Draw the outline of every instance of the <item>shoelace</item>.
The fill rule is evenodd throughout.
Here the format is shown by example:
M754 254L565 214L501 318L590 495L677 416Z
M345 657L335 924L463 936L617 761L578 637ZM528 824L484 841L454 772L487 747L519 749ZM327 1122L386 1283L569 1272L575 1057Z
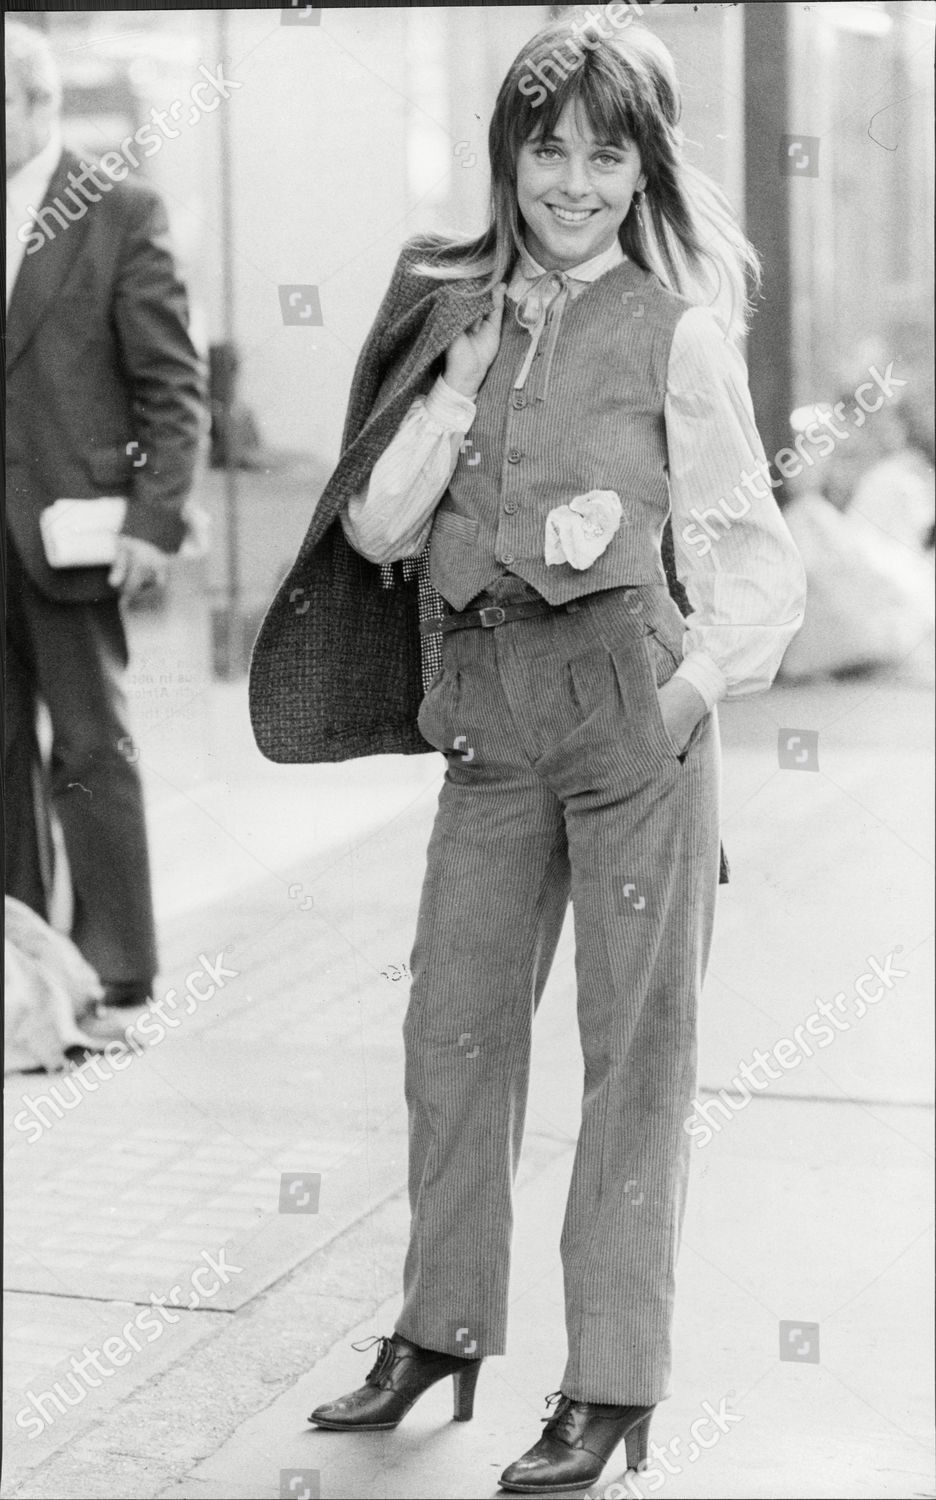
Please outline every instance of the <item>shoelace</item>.
M351 1345L356 1351L363 1352L378 1344L378 1354L374 1365L365 1379L365 1384L374 1383L375 1377L379 1379L393 1364L395 1355L394 1347L390 1338L386 1336L373 1336L366 1340Z
M558 1403L555 1410L541 1420L545 1425L545 1432L553 1432L561 1424L572 1404L570 1398L565 1397L561 1391L556 1391L546 1397L547 1410L554 1402Z

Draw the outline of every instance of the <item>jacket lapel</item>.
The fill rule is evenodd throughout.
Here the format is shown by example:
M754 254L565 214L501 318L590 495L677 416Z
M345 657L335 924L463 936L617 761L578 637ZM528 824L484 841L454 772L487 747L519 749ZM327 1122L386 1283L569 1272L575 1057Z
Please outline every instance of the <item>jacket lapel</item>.
M7 317L7 367L8 373L25 350L66 280L85 241L95 201L68 181L67 171L80 167L79 160L65 151L51 179L41 209L58 201L65 206L60 210L62 222L48 214L45 220L53 237L47 238L30 254L24 254L14 286Z
M461 284L443 283L389 326L380 343L380 360L374 384L375 396L385 372L400 360L395 376L370 410L370 414L346 448L320 498L302 548L305 555L322 536L348 498L360 487L398 428L414 396L428 390L432 368L457 335L494 305L490 296ZM357 388L351 394L352 405L361 393Z

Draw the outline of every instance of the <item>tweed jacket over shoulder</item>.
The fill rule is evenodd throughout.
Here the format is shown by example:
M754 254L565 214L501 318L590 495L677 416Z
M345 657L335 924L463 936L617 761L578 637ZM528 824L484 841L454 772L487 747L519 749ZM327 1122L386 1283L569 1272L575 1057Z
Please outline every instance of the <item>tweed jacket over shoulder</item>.
M343 434L341 457L318 502L296 560L266 614L253 651L249 684L250 715L257 744L265 757L278 762L326 762L386 753L426 753L429 747L418 730L417 716L423 695L417 578L404 576L401 563L394 563L390 588L378 567L360 556L348 544L338 517L350 498L364 487L376 462L397 432L415 395L427 393L443 367L445 353L456 336L493 306L480 281L440 281L413 273L409 268L426 254L426 243L415 238L404 246L374 324L357 361ZM672 594L685 614L688 606L673 569L669 526L664 536L664 562Z

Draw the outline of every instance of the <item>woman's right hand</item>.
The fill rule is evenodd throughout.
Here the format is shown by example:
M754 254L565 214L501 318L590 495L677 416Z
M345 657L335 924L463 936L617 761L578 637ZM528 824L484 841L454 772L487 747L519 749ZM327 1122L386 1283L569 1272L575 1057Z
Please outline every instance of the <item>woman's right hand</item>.
M499 348L506 284L501 282L494 290L492 311L487 315L478 319L456 337L447 352L444 376L446 384L473 401Z

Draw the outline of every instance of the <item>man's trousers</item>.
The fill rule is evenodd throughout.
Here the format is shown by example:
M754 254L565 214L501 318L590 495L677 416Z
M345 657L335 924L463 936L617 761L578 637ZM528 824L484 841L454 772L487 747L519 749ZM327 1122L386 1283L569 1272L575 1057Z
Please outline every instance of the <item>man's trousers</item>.
M32 582L8 539L6 719L5 727L6 891L46 918L48 913L40 850L51 806L62 828L73 893L72 939L104 981L148 984L158 971L142 790L129 728L123 678L129 656L117 598L92 603L56 602L46 597ZM36 734L37 699L47 704L52 724L51 761L42 778L46 798L35 797L39 751Z
M675 1262L685 1198L690 1142L683 1128L695 1089L697 1004L709 949L719 869L717 722L705 714L683 752L668 737L656 692L682 659L683 620L664 587L642 586L586 595L565 612L444 634L443 664L420 707L419 728L448 761L431 840L411 964L413 981L405 1025L412 1224L398 1332L426 1348L479 1356L504 1353L512 1218L511 1195L524 1124L532 1021L549 973L569 897L573 905L579 1030L585 1065L581 1126L561 1240L569 1354L560 1389L574 1399L621 1404L654 1404L668 1393ZM531 591L509 576L492 593L501 604Z

